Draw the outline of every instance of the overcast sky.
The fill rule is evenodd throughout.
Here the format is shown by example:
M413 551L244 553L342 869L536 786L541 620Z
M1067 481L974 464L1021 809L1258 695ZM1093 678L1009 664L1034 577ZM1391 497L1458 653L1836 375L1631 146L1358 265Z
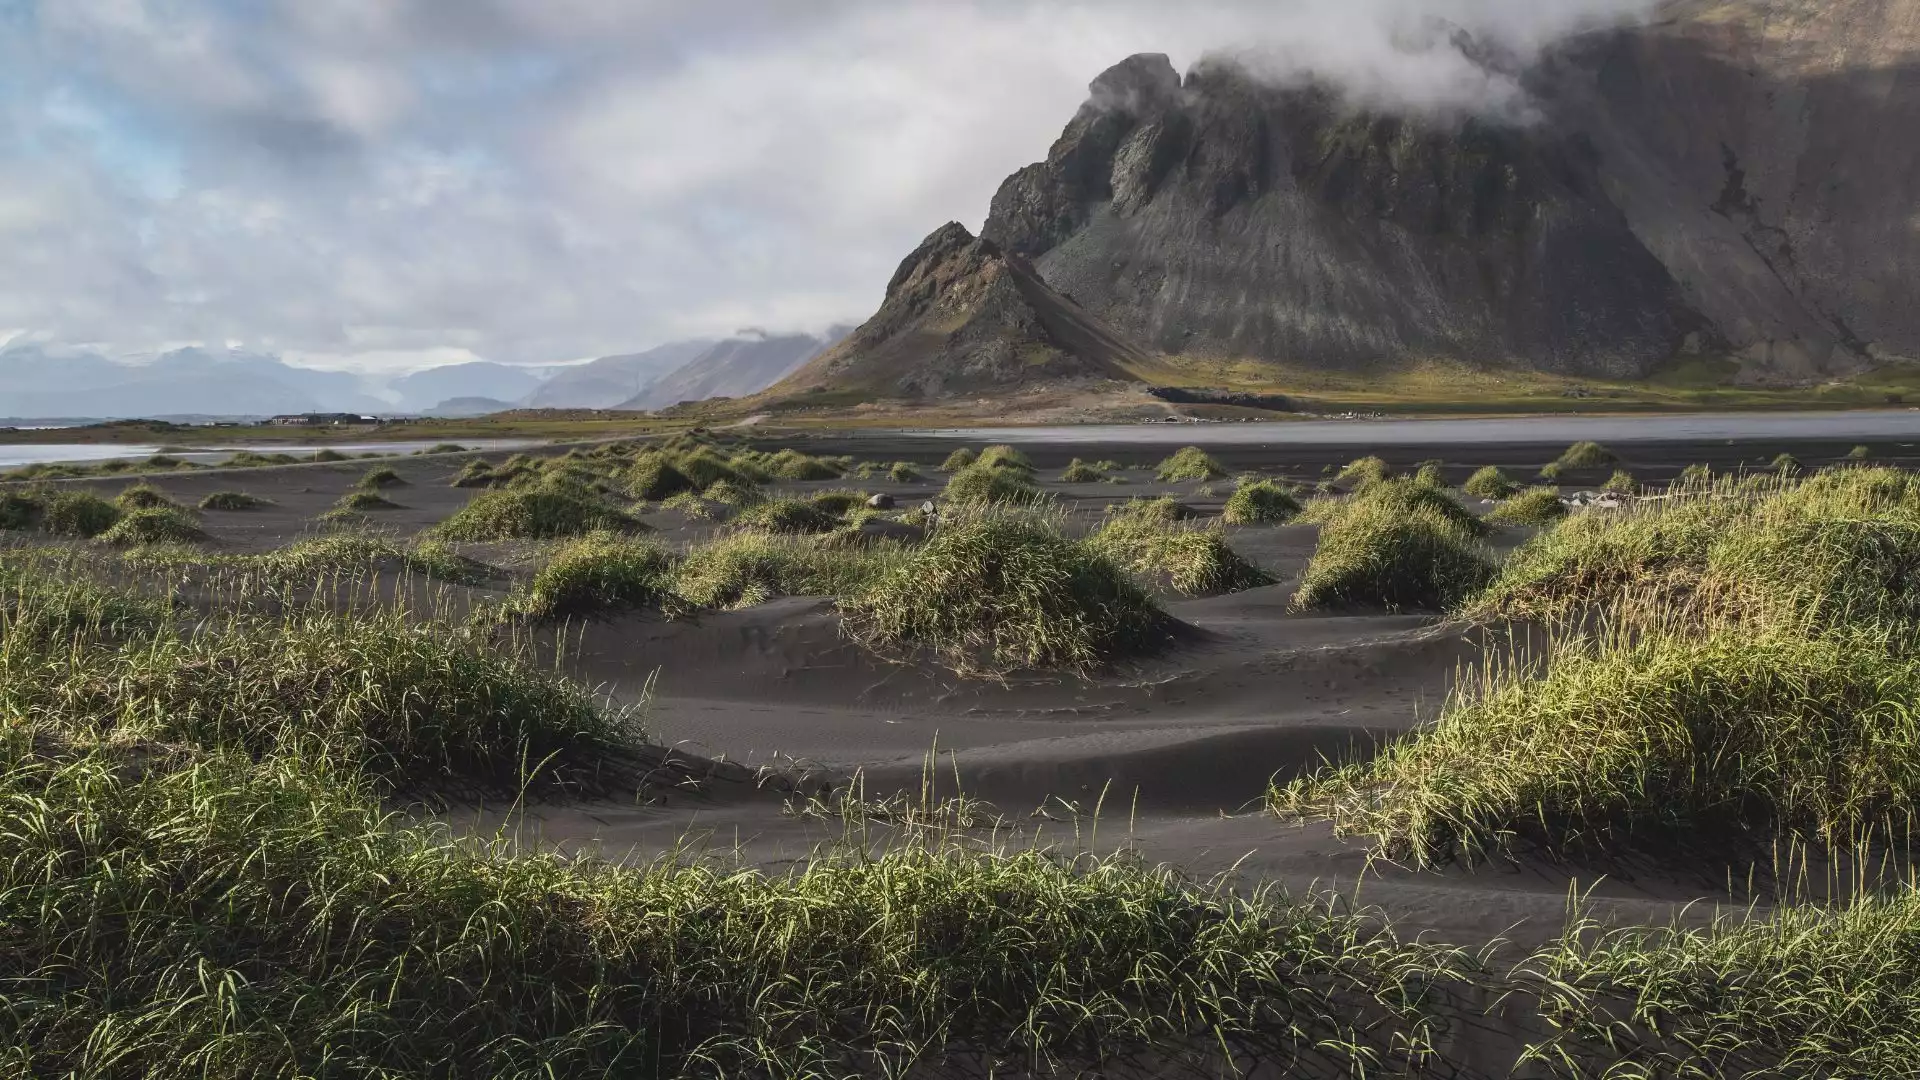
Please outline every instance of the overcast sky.
M237 343L315 365L390 371L470 358L549 363L748 327L812 329L870 314L893 267L927 233L950 218L977 227L1001 178L1043 155L1101 70L1134 51L1166 51L1183 70L1207 51L1250 48L1277 78L1311 65L1374 98L1511 108L1514 89L1483 77L1447 48L1409 53L1421 17L1442 16L1526 50L1593 19L1628 15L1646 0L325 0L0 0L0 339L15 333L131 354L183 343Z

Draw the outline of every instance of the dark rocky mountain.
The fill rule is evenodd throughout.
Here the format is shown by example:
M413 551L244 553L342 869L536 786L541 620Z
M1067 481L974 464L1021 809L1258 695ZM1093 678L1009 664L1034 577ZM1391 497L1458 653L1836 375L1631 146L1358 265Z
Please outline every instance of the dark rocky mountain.
M1522 364L1558 372L1636 377L1673 355L1703 324L1664 265L1645 248L1606 191L1590 144L1548 125L1523 126L1472 117L1449 119L1357 113L1325 87L1268 87L1230 64L1205 62L1182 81L1164 56L1136 56L1106 72L1045 161L1015 173L996 194L983 236L1035 261L1041 276L1126 333L1165 352L1351 369L1393 359L1437 357Z
M668 343L640 353L603 357L581 364L561 368L521 402L527 407L565 409L612 409L636 397L655 381L678 368L714 344L710 339Z
M878 316L781 390L842 388L916 396L1069 375L1223 359L1283 385L1289 368L1367 371L1415 360L1446 359L1586 376L1636 379L1689 355L1731 362L1740 381L1813 381L1920 354L1920 0L1665 0L1647 23L1580 34L1528 65L1455 35L1442 39L1471 61L1519 78L1529 98L1525 117L1360 108L1330 86L1263 80L1228 62L1204 60L1183 78L1163 55L1135 55L1103 73L1045 160L1018 171L999 188L978 241L949 225L906 261ZM1098 330L1096 344L1057 333L1046 312Z
M511 403L519 401L538 390L543 381L538 374L523 367L487 361L474 361L425 369L392 380L388 387L399 395L398 408L405 411L423 411L433 409L452 398L487 398Z
M775 394L851 389L883 397L927 398L1075 379L1131 379L1130 365L1146 360L1148 355L1046 284L1027 260L969 232L958 223L949 223L932 234L898 267L879 312L836 346L772 389Z
M808 361L847 336L852 327L834 327L823 336L800 334L772 335L753 333L718 342L619 406L624 409L655 410L686 402L700 401L718 397L739 397L755 394L791 374Z

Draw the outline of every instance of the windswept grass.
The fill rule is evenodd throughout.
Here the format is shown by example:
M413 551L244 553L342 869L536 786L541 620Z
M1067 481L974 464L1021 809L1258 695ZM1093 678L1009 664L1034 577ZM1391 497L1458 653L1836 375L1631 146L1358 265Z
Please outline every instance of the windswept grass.
M601 614L626 609L661 605L671 594L676 559L662 547L652 542L603 533L582 537L558 549L515 598L515 609L536 619Z
M1085 540L1088 548L1124 567L1142 579L1184 595L1197 596L1235 592L1275 584L1277 579L1244 559L1230 547L1220 528L1197 528L1143 514L1118 514Z
M124 511L151 509L179 508L179 504L160 489L150 484L141 482L123 489L116 495L114 501L117 506Z
M1356 491L1361 491L1374 484L1387 480L1392 474L1391 467L1379 456L1367 456L1350 462L1339 470L1335 477L1336 482L1347 483Z
M1061 475L1060 480L1065 483L1081 484L1103 482L1106 478L1105 474L1078 457L1072 459Z
M187 544L205 542L209 537L189 513L174 505L132 510L124 515L112 526L97 537L98 542L113 546L125 546L159 544Z
M486 491L434 528L434 533L444 540L473 541L531 538L540 539L576 536L598 531L641 531L645 526L591 494L554 487L533 487Z
M1500 500L1510 497L1519 489L1519 485L1508 477L1496 466L1488 465L1474 472L1461 488L1463 492L1474 497L1491 500Z
M1768 466L1769 471L1781 476L1790 477L1795 476L1803 472L1804 468L1800 461L1791 454L1783 452L1775 457Z
M888 479L895 483L911 483L925 479L919 469L910 462L902 461L895 461L887 471Z
M1517 550L1488 592L1468 607L1470 616L1561 619L1609 609L1621 617L1713 623L1730 617L1750 624L1818 628L1855 621L1910 622L1920 616L1920 593L1909 585L1920 572L1920 489L1910 475L1889 469L1851 468L1813 475L1798 483L1765 477L1763 485L1724 480L1661 501L1637 504L1606 514L1578 514Z
M1568 508L1562 501L1556 489L1548 487L1535 487L1522 492L1497 505L1486 517L1487 521L1505 525L1544 526L1553 524L1568 516Z
M1257 480L1239 486L1225 503L1222 517L1225 523L1233 525L1278 524L1290 521L1301 512L1301 504L1286 488L1271 481Z
M71 537L90 538L104 533L120 520L122 513L118 507L90 491L71 489L49 491L40 500L39 527L52 534Z
M974 464L978 467L986 469L1011 470L1030 477L1035 471L1035 466L1027 456L1016 448L1008 445L992 445L983 450Z
M830 547L822 538L742 530L689 549L673 576L672 591L686 606L694 609L727 610L750 607L787 596L853 597L871 586L902 554L897 546L884 544L858 548Z
M1601 490L1607 493L1622 496L1632 496L1639 493L1639 485L1630 472L1623 470L1616 470L1602 486Z
M841 603L857 636L876 647L923 646L960 667L993 669L1036 668L1096 669L1157 647L1168 638L1168 619L1122 568L1037 515L991 511L960 517L936 531L924 546L909 553L871 588Z
M1224 467L1210 455L1198 447L1188 446L1179 450L1158 465L1156 471L1157 478L1163 482L1208 481L1226 478L1227 473Z
M400 509L399 505L372 490L352 490L343 495L335 504L335 509L354 513Z
M1170 495L1156 497L1132 499L1109 506L1106 511L1110 519L1134 520L1160 524L1172 524L1191 520L1201 516L1198 511L1180 502Z
M942 497L945 502L959 506L1004 503L1019 504L1036 502L1041 493L1024 472L1013 468L999 468L977 462L954 473L945 488Z
M636 461L625 473L626 492L634 498L647 501L663 501L674 496L694 491L694 485L670 460L660 455L649 455Z
M237 512L259 509L272 505L270 500L239 491L217 491L209 494L199 502L198 507L203 511Z
M1573 444L1553 462L1543 469L1541 475L1548 479L1557 479L1570 471L1603 469L1616 465L1620 460L1616 454L1602 444L1591 441L1581 441Z
M148 743L237 750L255 758L292 756L375 777L391 790L514 794L522 790L596 789L616 780L619 760L638 745L631 717L599 710L583 692L507 653L477 633L413 619L390 608L372 615L344 616L312 611L275 619L234 618L170 628L111 648L19 649L10 641L0 653L0 715L11 724L29 724L82 743Z
M945 458L938 471L949 473L955 473L975 463L979 456L977 452L967 447L961 447L954 450Z
M834 514L812 503L794 499L771 499L743 508L732 521L737 526L784 534L807 535L826 533L838 528L841 523Z
M1710 838L1749 830L1843 844L1874 829L1908 836L1920 799L1920 661L1890 650L1886 641L1849 634L1813 638L1732 631L1702 637L1656 634L1625 642L1567 642L1544 673L1511 671L1460 694L1433 728L1406 738L1369 764L1337 768L1276 791L1274 804L1285 812L1331 815L1344 828L1376 837L1393 853L1430 865L1458 855L1477 857L1522 839L1564 849L1604 849L1630 839Z
M1491 561L1474 530L1434 506L1399 498L1378 498L1363 494L1339 512L1323 527L1318 547L1304 574L1292 604L1299 609L1366 607L1442 610L1483 587L1494 571ZM1390 481L1372 490L1385 492L1398 482ZM1411 490L1432 492L1407 483Z
M357 487L369 490L377 490L397 486L403 486L407 483L396 470L388 466L380 466L370 470L357 481Z

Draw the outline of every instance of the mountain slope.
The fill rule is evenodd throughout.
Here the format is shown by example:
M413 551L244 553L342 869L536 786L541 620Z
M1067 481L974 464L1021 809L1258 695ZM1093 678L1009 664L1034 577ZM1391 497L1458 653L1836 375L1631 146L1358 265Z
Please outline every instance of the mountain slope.
M818 391L855 391L877 397L922 398L1016 388L1071 379L1131 379L1129 366L1149 359L1146 353L1042 281L1025 259L1009 254L954 222L931 234L897 269L879 312L838 344L771 389L775 396Z
M1606 185L1645 244L1663 261L1749 370L1796 380L1892 358L1920 359L1920 306L1913 303L1920 274L1920 3L1908 0L1679 0L1667 3L1649 26L1593 35L1574 43L1535 77L1558 121L1592 139Z
M514 403L535 392L543 384L539 376L521 367L486 361L475 361L424 369L393 380L388 387L400 395L399 408L408 411L432 410L450 398L485 398Z
M682 366L658 380L639 395L618 406L624 409L653 410L684 402L699 401L719 397L741 397L757 393L797 370L804 363L844 338L852 328L836 327L823 337L800 334L771 336L759 335L738 337L717 343Z
M669 343L640 353L602 357L586 363L562 368L524 399L523 404L531 408L614 408L638 395L656 380L678 368L711 346L712 341L699 340Z
M232 416L314 411L370 412L384 405L362 390L358 376L293 367L270 355L196 348L177 349L142 364L119 364L89 353L29 346L0 350L0 413L24 417L86 417L117 418L185 415Z
M1702 324L1663 265L1646 249L1607 194L1585 143L1546 126L1356 113L1326 88L1265 86L1230 64L1203 62L1183 82L1163 55L1131 57L1094 80L1091 96L1044 160L1013 175L996 194L982 236L1034 261L1043 279L1126 333L1167 352L1355 369L1390 360L1436 357L1521 364L1557 372L1635 377L1669 357Z

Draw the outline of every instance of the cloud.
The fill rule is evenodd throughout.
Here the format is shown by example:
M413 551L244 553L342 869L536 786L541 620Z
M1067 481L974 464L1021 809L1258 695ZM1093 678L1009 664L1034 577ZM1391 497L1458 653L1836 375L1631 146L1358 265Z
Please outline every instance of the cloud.
M1473 65L1427 21L1442 18L1521 56L1593 21L1640 15L1644 0L1105 0L707 0L334 0L29 0L23 16L0 16L0 325L131 354L165 341L239 341L337 366L387 370L455 355L537 363L628 350L671 338L728 333L741 326L812 329L868 315L899 258L944 220L979 221L1000 179L1043 154L1100 70L1134 51L1168 51L1180 65L1224 49L1276 80L1311 73L1340 80L1363 100L1447 108L1515 108L1518 87Z

